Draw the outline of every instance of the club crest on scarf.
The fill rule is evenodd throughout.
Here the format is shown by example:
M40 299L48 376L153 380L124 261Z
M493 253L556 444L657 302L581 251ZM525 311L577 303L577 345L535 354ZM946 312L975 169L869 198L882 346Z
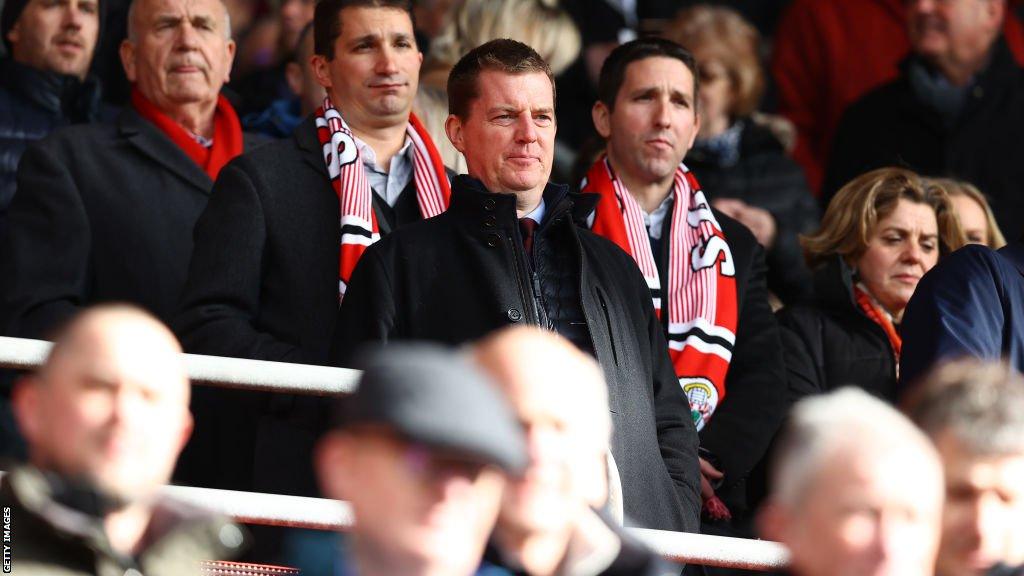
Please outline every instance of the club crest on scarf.
M316 130L332 186L339 200L340 219L339 282L339 305L343 298L349 281L358 261L368 246L380 239L378 224L372 206L372 191L362 163L354 135L341 114L327 96L315 115ZM450 197L450 184L439 154L425 129L416 116L411 114L406 134L412 143L414 181L421 215L425 218L435 216L447 209Z
M643 210L616 175L606 157L602 156L590 169L583 184L583 191L599 194L593 231L613 241L633 257L651 290L653 306L659 318L663 318L663 305L667 300L668 350L681 386L691 402L691 412L698 430L702 429L726 395L725 381L735 342L735 334L738 318L735 267L730 249L706 198L693 174L681 163L674 176L672 192L674 200L671 217L667 289L659 273L646 229Z

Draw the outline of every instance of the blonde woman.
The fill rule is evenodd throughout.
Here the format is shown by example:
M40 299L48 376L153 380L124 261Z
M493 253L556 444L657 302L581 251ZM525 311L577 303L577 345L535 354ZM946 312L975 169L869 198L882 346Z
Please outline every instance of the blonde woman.
M994 249L999 249L1006 245L1006 240L997 223L991 208L983 193L979 189L969 182L952 179L937 178L929 180L932 184L943 188L951 198L968 243L981 244Z
M901 343L899 328L904 310L922 276L935 265L942 256L960 247L965 241L950 198L941 187L931 186L914 172L896 168L883 168L863 174L843 187L828 206L818 233L802 238L805 255L815 277L815 302L811 305L788 307L779 312L791 389L795 396L823 392L845 385L855 384L882 398L895 402Z
M414 105L416 114L426 126L438 148L445 165L458 173L466 173L465 161L449 142L443 127L448 115L447 82L449 71L465 53L488 41L500 38L508 38L522 42L534 48L549 65L556 76L565 70L578 56L581 44L580 34L568 13L559 7L557 0L464 0L453 20L433 43L423 64L418 94Z

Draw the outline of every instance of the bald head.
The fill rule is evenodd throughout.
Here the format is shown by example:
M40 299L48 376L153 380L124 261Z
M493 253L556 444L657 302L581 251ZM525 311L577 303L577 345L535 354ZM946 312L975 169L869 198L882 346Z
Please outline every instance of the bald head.
M478 343L472 352L476 361L502 388L527 433L529 461L527 471L507 488L498 526L499 531L510 531L522 534L564 530L570 525L579 510L602 505L607 497L607 473L605 465L611 431L607 388L599 365L567 341L553 333L534 328L516 327L498 333Z
M127 305L95 307L74 319L57 338L43 369L18 383L13 400L18 423L28 442L31 461L38 467L89 482L110 495L128 503L148 496L156 487L168 481L178 455L191 430L191 417L188 411L189 386L179 344L169 330L150 315Z

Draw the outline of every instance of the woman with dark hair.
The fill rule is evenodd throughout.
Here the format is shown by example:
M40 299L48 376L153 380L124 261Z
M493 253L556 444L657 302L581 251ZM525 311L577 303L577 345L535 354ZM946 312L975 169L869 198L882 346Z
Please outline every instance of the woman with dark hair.
M883 168L863 174L843 187L829 204L818 233L801 238L807 261L814 274L815 303L784 308L779 313L791 392L796 398L852 384L890 401L895 401L901 343L899 327L904 310L922 276L937 263L940 257L964 245L964 237L950 198L944 189L930 184L911 171L895 168Z
M714 207L748 226L767 251L768 288L786 304L809 300L811 296L810 273L804 265L798 240L798 234L811 232L818 224L818 209L801 169L785 152L783 120L770 118L756 113L764 88L764 75L758 53L760 40L757 31L737 13L727 8L699 5L682 11L665 30L665 36L689 49L697 60L700 78L698 111L701 123L697 140L686 158L686 165L696 174Z

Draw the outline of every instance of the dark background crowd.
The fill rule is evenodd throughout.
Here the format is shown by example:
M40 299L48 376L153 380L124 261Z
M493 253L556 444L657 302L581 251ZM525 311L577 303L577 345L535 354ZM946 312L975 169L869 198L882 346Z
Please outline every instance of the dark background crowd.
M851 542L815 540L814 529L844 525L858 511L806 518L842 495L815 491L828 470L903 470L920 489L908 538L921 556L894 557L893 573L922 573L967 574L1024 562L1024 538L974 522L971 550L956 550L945 534L967 532L964 508L997 492L1005 518L1024 509L1023 471L1024 429L991 400L1000 393L1015 407L1024 360L1024 2L1014 0L381 0L1 0L3 51L0 61L0 335L66 341L55 361L68 363L91 320L67 323L88 305L124 301L145 311L107 310L127 333L143 324L167 354L185 353L359 368L364 345L417 339L462 346L511 323L539 325L565 340L477 344L477 363L495 379L506 400L475 396L476 375L461 394L501 414L493 424L468 418L463 429L413 419L398 408L426 408L458 421L456 395L436 381L460 378L443 352L408 349L394 374L378 357L366 378L382 391L340 411L315 398L199 388L190 399L195 420L167 451L176 482L227 489L345 498L390 521L377 478L331 473L345 466L424 451L430 475L473 479L474 497L462 517L498 518L497 531L462 535L475 543L459 569L485 564L528 573L570 573L524 567L530 521L529 477L544 457L570 464L569 457L534 437L532 404L568 405L591 388L543 399L522 382L561 382L580 374L609 389L593 413L611 413L609 440L570 465L603 470L605 452L618 462L619 508L575 485L563 525L615 544L619 561L644 574L665 568L624 540L607 516L643 527L741 537L767 536L792 546L795 573L830 574L830 554L864 551ZM75 379L50 370L30 383L5 373L0 453L19 461L50 465L73 456L47 446L45 398L32 386ZM315 533L258 532L255 559L301 563L323 550ZM1003 484L964 479L967 466L1004 466ZM932 369L963 356L1007 362L1009 369L977 364L936 373ZM867 457L840 435L884 444L891 430L894 444ZM403 383L419 374L427 391L417 405ZM15 475L15 499L46 481ZM863 505L880 509L909 494L897 491ZM578 371L519 371L568 361ZM939 409L942 398L965 407L960 419ZM874 544L897 546L878 528Z

